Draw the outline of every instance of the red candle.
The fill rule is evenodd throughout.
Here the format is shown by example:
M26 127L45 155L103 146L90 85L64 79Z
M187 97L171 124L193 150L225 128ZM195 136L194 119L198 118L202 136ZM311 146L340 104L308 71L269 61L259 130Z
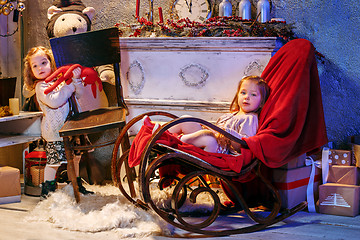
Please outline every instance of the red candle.
M141 0L136 0L136 18L140 17L139 16L140 1Z
M159 12L159 17L160 21L158 22L163 23L163 17L162 8L160 7L158 8Z

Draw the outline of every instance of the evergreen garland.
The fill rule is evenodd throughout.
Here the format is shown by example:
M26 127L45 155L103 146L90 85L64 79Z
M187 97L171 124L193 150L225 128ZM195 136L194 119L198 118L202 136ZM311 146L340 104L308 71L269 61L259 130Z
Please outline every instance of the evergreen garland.
M294 39L293 25L278 21L272 21L264 23L261 23L255 20L244 20L241 18L236 16L226 17L221 17L217 16L209 19L202 23L191 21L188 18L184 19L180 19L176 21L168 19L166 23L154 23L149 21L144 18L138 18L138 24L134 25L129 25L122 23L116 24L122 37L147 37L151 36L162 37L280 37L287 41Z

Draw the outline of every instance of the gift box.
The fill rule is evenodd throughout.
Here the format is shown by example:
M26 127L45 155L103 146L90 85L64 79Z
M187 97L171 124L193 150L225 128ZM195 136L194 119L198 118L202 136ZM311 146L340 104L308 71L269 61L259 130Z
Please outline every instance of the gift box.
M351 165L354 165L359 168L360 168L360 145L355 144L352 146L353 152L353 164Z
M359 168L360 168L360 136L351 136L351 142L353 154L352 159L352 165L354 165Z
M329 154L329 162L333 165L340 165L351 166L352 164L352 151L346 150L344 150L330 149Z
M330 165L329 170L327 182L332 183L344 184L351 185L359 185L359 180L360 180L359 176L359 172L360 172L358 168L354 166L331 165Z
M325 214L337 215L346 216L355 216L359 214L359 204L360 190L360 186L350 185L331 183L327 183L319 186L319 212Z
M21 201L21 197L20 176L20 171L19 169L7 166L2 166L4 167L0 167L0 204L19 202Z
M307 201L307 189L309 182L312 169L315 171L315 175L314 179L313 185L314 192L313 193L314 201L318 200L318 188L321 178L321 170L318 168L310 166L298 168L292 169L273 169L273 180L274 186L278 189L281 199L282 203L281 207L290 209L295 206L304 201Z
M305 166L306 154L303 154L298 157L291 160L286 164L280 167L280 169L291 169L303 167Z

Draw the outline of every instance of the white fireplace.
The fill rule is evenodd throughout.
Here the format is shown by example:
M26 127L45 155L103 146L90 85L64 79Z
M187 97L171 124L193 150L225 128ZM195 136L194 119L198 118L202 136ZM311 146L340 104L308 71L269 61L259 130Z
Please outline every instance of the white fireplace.
M221 37L170 38L120 38L121 54L121 78L124 89L124 96L130 111L129 119L148 111L161 110L173 113L180 116L186 114L205 119L213 122L221 114L228 111L229 105L235 94L238 82L245 75L260 75L271 57L282 45L282 41L275 37L233 37L229 38Z

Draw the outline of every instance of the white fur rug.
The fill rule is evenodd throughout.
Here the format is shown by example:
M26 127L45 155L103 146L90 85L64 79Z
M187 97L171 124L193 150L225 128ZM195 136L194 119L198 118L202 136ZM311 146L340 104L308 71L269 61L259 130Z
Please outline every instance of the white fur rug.
M134 206L122 195L118 188L110 185L104 186L86 186L87 189L95 192L95 194L89 195L81 195L81 202L77 204L74 198L72 186L68 185L60 190L58 190L49 196L46 200L40 201L30 214L26 220L31 221L39 221L50 222L56 227L63 229L74 231L89 232L96 232L107 231L116 229L119 234L123 237L132 237L137 238L152 235L167 235L171 234L173 228L157 217L150 211L145 211Z
M77 204L74 198L72 186L68 185L60 190L58 190L49 196L46 200L40 201L34 209L27 217L26 221L37 221L50 222L56 227L72 231L89 232L117 231L120 237L133 238L139 238L154 235L171 235L174 231L174 227L162 220L151 211L146 211L135 207L122 195L118 188L111 185L104 186L86 185L87 189L95 192L95 194L89 195L81 195L81 202ZM206 196L197 200L197 205L195 208L191 203L186 203L183 207L187 211L191 211L195 209L200 212L208 210L211 201ZM167 199L166 192L162 191L158 196ZM159 200L158 204L168 204L168 200L163 200Z

